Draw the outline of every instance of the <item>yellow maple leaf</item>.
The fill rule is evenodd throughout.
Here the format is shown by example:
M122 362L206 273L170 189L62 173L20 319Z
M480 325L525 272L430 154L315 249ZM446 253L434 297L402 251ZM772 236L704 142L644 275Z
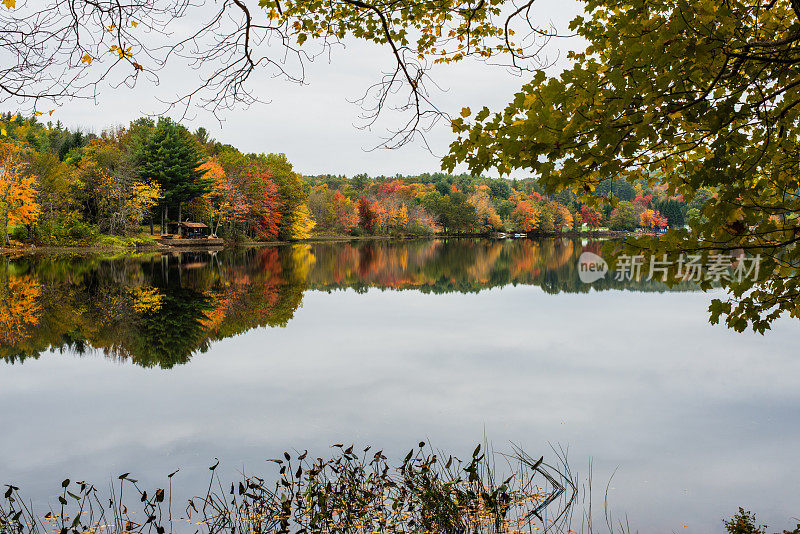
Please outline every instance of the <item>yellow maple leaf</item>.
M2 4L6 6L9 9L11 9L15 7L15 0L2 0Z
M55 109L51 109L51 111L50 109L48 113L51 117L53 113L54 113Z
M85 54L82 58L81 62L84 63L88 64L90 65L92 61L92 57L88 54Z
M7 135L7 132L5 128L0 128L0 135L5 136Z
M34 113L34 116L39 116L43 114L41 111L36 110Z
M137 22L132 20L130 24L132 24L130 25L135 28L139 25L138 24Z

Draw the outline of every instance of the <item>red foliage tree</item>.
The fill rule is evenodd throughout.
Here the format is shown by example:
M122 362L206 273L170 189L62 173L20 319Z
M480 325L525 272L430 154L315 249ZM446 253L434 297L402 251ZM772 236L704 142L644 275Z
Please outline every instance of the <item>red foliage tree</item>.
M602 215L599 211L592 207L584 203L581 207L581 214L583 222L587 224L591 228L597 228L601 226L602 220Z
M282 204L279 198L279 190L268 169L255 163L253 171L253 182L257 189L255 210L258 215L257 220L256 237L260 239L272 240L277 238L279 230L279 225L281 218L280 212Z
M359 226L365 230L370 231L374 229L377 218L376 212L369 200L362 196L359 200L357 207L359 218Z

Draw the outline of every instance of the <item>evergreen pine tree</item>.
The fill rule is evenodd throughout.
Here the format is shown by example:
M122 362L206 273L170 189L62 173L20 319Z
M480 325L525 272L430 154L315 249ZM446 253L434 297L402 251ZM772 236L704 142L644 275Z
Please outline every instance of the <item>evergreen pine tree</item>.
M143 179L158 182L164 193L162 204L162 229L171 209L177 209L180 221L182 203L193 199L206 192L210 184L203 176L205 172L199 169L204 157L187 130L170 119L161 117L141 149L141 161L140 174Z

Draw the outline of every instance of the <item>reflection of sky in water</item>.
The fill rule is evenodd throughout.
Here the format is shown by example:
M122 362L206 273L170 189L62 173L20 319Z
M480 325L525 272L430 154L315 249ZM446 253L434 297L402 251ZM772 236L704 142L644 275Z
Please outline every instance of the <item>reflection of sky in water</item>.
M590 455L593 461L597 508L601 514L603 493L611 472L619 466L609 491L612 509L641 531L721 531L721 520L741 505L758 512L760 519L781 530L800 512L800 362L795 349L799 324L784 320L768 335L740 334L706 324L708 296L698 293L649 294L620 291L549 295L531 286L506 287L473 294L424 295L415 291L309 292L286 328L260 329L213 344L209 352L171 370L145 369L93 356L44 355L40 360L0 366L0 429L0 482L17 482L31 497L53 499L64 476L104 483L110 476L131 470L141 481L155 485L180 466L176 484L198 493L214 457L221 458L227 479L244 465L249 472L270 472L264 460L294 446L322 456L334 442L369 443L399 456L421 439L465 456L485 434L499 450L514 441L533 455L550 452L548 443L568 445L573 468L585 476Z

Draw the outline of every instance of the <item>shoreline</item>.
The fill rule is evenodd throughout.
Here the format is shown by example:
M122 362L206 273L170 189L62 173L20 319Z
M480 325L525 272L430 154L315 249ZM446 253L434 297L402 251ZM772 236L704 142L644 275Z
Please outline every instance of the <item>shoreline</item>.
M606 231L578 232L573 231L558 233L533 233L517 237L513 233L505 234L498 233L486 234L465 234L455 233L424 235L373 236L321 235L295 241L225 242L222 249L241 247L253 248L299 244L314 244L368 241L401 241L425 239L478 239L501 240L556 238L577 239L581 238L596 239L613 239L627 236L630 232L618 231ZM0 247L0 255L21 255L75 253L126 253L130 254L160 252L193 251L206 247L180 247L164 245L156 243L140 246L88 245L45 245L41 246L31 245L15 247Z

